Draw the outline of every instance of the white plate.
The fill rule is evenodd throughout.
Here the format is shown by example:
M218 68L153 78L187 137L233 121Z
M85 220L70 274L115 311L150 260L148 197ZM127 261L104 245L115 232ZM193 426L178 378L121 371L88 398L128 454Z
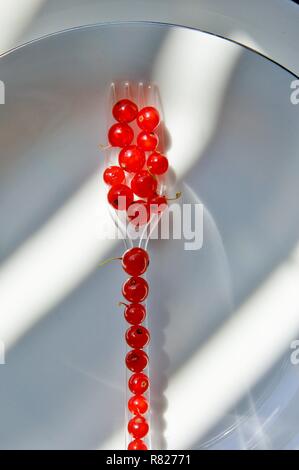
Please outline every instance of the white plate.
M196 251L184 251L182 241L151 242L149 318L152 333L151 366L154 448L294 448L298 446L298 366L292 365L290 343L298 337L299 324L293 319L298 308L297 281L298 262L294 256L299 233L298 198L298 107L290 102L291 82L296 79L291 73L260 55L228 40L195 30L160 24L136 23L102 25L80 28L53 35L19 48L0 58L0 78L5 85L5 105L0 105L0 205L1 307L0 330L6 349L6 365L0 366L0 448L114 448L123 446L124 406L124 323L117 303L123 278L120 267L98 268L99 260L122 251L122 245L102 240L103 222L111 223L106 216L106 202L100 189L102 158L97 146L105 141L104 104L109 83L114 80L154 80L160 88L167 126L171 139L169 158L183 192L183 202L202 202L205 207L203 248ZM241 316L249 326L254 318L256 335L253 342L250 327L230 337L230 327Z

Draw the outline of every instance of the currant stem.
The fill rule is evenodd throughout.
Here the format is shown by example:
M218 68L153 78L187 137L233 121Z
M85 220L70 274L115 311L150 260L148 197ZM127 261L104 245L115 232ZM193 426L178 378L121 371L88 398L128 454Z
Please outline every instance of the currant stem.
M111 257L113 258L109 258L105 260L101 263L99 265L100 267L114 260L122 260L122 258L120 257Z
M176 200L180 198L182 194L182 192L177 192L175 197L173 198L167 198L166 197L167 201L171 201Z
M153 179L157 181L157 176L154 174L147 168L148 173L152 176Z
M128 304L127 304L123 302L118 302L118 306L125 305L123 306L128 307Z

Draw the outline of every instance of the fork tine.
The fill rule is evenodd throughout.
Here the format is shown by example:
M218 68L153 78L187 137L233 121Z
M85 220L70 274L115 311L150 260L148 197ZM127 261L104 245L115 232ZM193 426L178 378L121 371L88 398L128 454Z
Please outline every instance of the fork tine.
M132 90L132 86L131 82L127 81L125 82L124 82L122 87L123 89L123 96L124 98L132 100L133 95Z
M156 131L159 139L158 150L163 153L165 152L165 140L166 138L165 133L165 129L164 116L161 98L159 90L157 85L153 83L151 92L153 99L153 104L159 112L160 116L160 124ZM162 195L166 189L167 185L167 175L162 175L160 178L160 189L159 191Z
M138 84L137 97L137 105L139 109L143 108L145 105L145 93L144 86L143 82L139 82Z
M111 82L107 96L106 107L106 121L107 133L109 129L113 122L112 112L111 111L114 105L117 101L117 86L115 82ZM100 145L100 147L103 153L104 153L105 163L106 166L113 164L113 160L115 156L115 149L113 148L108 144L106 145Z
M146 102L147 106L154 106L156 105L155 102L154 88L153 84L149 83L148 83L146 87Z
M152 91L154 106L158 109L160 116L161 121L163 121L164 120L162 104L160 95L159 90L156 84L153 84L152 87Z
M162 104L160 95L158 87L154 84L152 88L152 92L154 103L154 105L158 111L160 115L160 124L156 132L157 132L159 140L159 150L163 152L165 151L165 137L164 118Z
M114 105L117 101L117 93L116 86L115 82L112 82L110 86L109 96L108 101L110 106L113 107Z

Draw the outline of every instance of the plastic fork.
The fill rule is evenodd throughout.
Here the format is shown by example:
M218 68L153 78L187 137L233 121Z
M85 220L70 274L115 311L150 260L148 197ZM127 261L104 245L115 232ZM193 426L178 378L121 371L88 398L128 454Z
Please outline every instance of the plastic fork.
M155 132L157 133L159 140L158 150L162 152L165 150L165 136L163 122L163 112L158 87L154 84L150 82L134 82L125 81L111 83L108 95L106 116L107 114L107 131L113 123L112 110L115 103L122 99L126 98L135 102L140 110L145 106L154 106L158 111L160 115L160 124ZM133 224L128 224L126 211L118 211L114 209L109 204L109 212L124 242L126 249L137 246L147 249L148 242L152 233L157 226L160 218L160 215L152 215L147 224L137 231ZM120 149L108 146L104 148L105 164L105 168L111 165L118 165L118 156ZM151 411L151 405L148 410L147 417L150 429L148 435L144 440L149 450L151 447L151 424L150 419ZM130 374L126 367L126 424L129 419L129 413L127 405L129 397L128 381ZM158 178L158 193L161 194L165 192L166 186L165 178L163 176ZM130 123L136 136L138 132L138 126L134 123ZM146 395L150 406L150 386L145 395ZM131 176L126 173L126 184L130 184ZM150 380L149 365L144 371ZM130 438L126 429L126 449ZM148 324L147 315L143 325L147 328ZM148 354L148 346L144 349Z

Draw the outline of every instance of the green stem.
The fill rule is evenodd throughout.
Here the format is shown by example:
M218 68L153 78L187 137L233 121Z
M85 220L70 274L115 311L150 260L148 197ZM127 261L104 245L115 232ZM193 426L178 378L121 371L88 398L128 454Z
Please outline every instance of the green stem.
M114 260L122 260L122 258L120 257L111 257L113 258L109 258L105 260L101 263L100 262L99 266L102 266Z
M175 197L173 198L167 198L167 202L168 201L176 200L181 197L182 193L183 192L177 192Z

